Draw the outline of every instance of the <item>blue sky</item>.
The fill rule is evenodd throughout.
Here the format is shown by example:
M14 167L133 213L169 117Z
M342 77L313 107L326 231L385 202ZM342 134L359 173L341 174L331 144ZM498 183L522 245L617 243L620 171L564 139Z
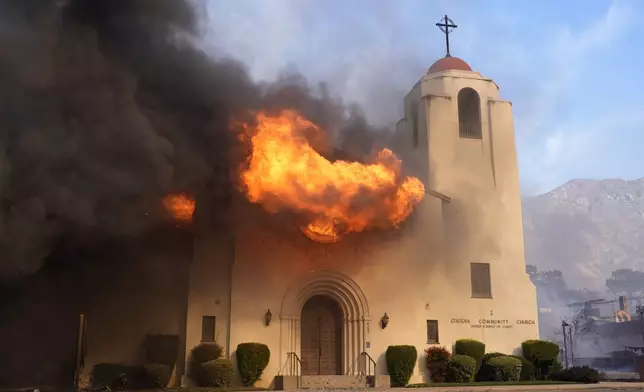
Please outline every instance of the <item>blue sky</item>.
M394 123L402 113L402 98L433 62L444 55L444 38L434 24L446 13L460 26L451 36L451 53L467 61L475 71L494 79L500 87L502 97L513 102L522 188L524 194L545 192L573 178L644 178L644 97L641 93L644 83L644 1L638 0L365 0L206 0L204 47L213 54L233 56L245 63L255 79L271 80L283 69L293 67L313 82L327 81L335 93L347 101L359 103L373 123Z

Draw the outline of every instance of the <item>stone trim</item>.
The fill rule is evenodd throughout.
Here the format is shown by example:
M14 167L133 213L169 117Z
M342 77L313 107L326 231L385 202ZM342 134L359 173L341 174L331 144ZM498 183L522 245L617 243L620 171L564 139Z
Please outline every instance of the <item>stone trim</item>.
M366 350L366 343L369 339L370 321L370 314L366 297L358 285L349 277L336 271L324 270L314 270L304 275L292 286L288 289L283 299L280 316L280 327L281 341L285 343L281 348L280 357L286 359L288 352L294 352L301 356L301 336L300 321L302 309L307 300L316 295L322 295L330 297L337 301L343 313L343 374L357 374L359 370L357 362L361 353Z

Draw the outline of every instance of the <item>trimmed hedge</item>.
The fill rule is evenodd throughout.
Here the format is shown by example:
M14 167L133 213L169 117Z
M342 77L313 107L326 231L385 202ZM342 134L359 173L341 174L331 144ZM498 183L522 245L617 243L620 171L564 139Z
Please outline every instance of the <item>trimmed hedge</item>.
M535 379L535 369L533 364L525 358L517 356L511 356L518 359L522 362L522 365L520 377L520 381L530 381Z
M476 367L477 371L481 364L482 360L485 353L485 344L479 341L471 339L460 339L455 342L454 353L456 355L465 355L474 358L476 362Z
M551 378L556 381L569 382L575 382L588 384L593 383L597 383L601 380L601 376L599 372L595 369L587 365L582 366L576 366L553 373Z
M483 356L480 367L477 373L476 377L476 381L495 381L493 370L491 366L490 367L488 363L491 359L496 357L505 356L505 354L497 352L493 352L491 353L487 353Z
M490 359L487 363L491 370L493 377L493 381L498 381L517 382L520 380L521 368L521 360L510 356L498 356Z
M264 369L267 367L270 359L270 351L267 345L259 343L242 343L237 346L236 357L239 371L244 386L248 387L252 386L260 379Z
M233 374L233 365L230 360L221 358L214 360L205 362L201 364L199 374L199 381L198 379L199 386L206 387L228 387L230 386Z
M536 377L540 379L547 379L550 373L550 369L557 359L560 350L558 345L549 341L539 340L526 340L522 344L523 357L534 364Z
M146 377L150 385L155 388L166 388L170 380L172 370L169 365L163 364L155 363L145 364L144 369Z
M476 361L474 358L464 355L454 355L449 359L448 365L447 378L448 382L463 383L468 383L473 381L476 373Z
M215 342L211 343L202 343L194 347L191 352L191 359L193 363L202 363L216 360L223 356L223 350L222 346Z
M417 360L417 351L414 346L406 345L388 346L385 354L388 372L391 379L391 387L403 387L407 385L413 373L413 370Z
M214 366L214 362L223 356L223 349L218 343L202 343L192 348L188 368L188 376L200 386L203 387L211 386L209 383L211 378L210 373L213 373L209 370L205 370L204 366L206 363L210 364L210 367Z
M429 374L430 380L435 383L444 383L447 379L447 375L448 363L451 355L445 347L430 347L425 350L425 355L426 363Z
M92 366L91 379L91 384L93 388L103 385L109 385L113 387L118 383L120 383L119 377L121 374L125 374L127 379L125 387L127 389L144 389L149 387L143 366L137 365L128 365L109 363L100 363Z

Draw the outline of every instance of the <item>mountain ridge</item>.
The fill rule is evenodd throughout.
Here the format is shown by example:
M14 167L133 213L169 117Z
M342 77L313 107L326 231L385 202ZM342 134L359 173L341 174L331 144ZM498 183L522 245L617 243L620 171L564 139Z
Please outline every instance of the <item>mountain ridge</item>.
M540 270L561 269L569 286L573 288L605 291L605 281L614 269L625 268L640 270L644 269L644 178L630 180L614 179L573 179L550 191L536 196L526 196L522 197L524 234L526 253L526 263L536 266Z

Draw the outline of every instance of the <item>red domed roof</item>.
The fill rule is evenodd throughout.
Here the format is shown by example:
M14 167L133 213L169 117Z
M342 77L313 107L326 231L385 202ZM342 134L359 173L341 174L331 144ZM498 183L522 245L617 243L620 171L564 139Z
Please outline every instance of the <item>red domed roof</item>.
M459 58L455 57L444 57L435 62L429 69L427 72L428 74L448 70L455 70L472 71L471 67L463 60Z

